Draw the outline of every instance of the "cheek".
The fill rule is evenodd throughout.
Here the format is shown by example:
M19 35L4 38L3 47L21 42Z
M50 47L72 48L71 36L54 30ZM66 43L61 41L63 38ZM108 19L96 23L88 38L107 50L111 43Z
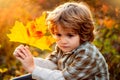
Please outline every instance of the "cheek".
M54 38L57 43L60 39L56 37Z
M73 44L73 45L77 45L76 46L80 44L80 41L78 40L75 41L74 39Z
M80 45L80 37L78 36L76 39L74 39L74 41L77 45ZM76 41L75 40L76 40Z
M56 41L57 46L59 47L60 43L59 41Z
M60 38L54 38L57 44L60 44L61 42Z

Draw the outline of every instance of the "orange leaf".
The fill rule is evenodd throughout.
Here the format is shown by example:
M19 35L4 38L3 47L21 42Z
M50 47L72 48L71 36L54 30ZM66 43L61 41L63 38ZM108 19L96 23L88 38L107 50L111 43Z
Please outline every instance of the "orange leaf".
M115 21L114 20L109 18L105 18L103 22L106 27L110 29L112 28L115 23Z

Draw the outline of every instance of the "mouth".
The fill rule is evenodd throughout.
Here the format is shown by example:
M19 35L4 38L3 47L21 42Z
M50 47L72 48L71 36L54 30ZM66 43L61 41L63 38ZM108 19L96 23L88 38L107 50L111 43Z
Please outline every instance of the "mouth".
M61 46L59 47L66 48L70 48L67 46Z

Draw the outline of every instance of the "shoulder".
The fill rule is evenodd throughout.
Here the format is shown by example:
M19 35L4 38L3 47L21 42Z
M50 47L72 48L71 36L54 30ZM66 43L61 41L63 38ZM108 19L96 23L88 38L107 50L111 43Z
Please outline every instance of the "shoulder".
M99 58L103 55L101 53L95 45L89 42L87 42L83 43L80 47L79 45L79 48L77 49L78 55L82 55L86 56L90 58Z
M85 43L79 47L78 52L78 56L79 56L83 55L81 56L86 57L86 60L88 58L94 61L98 64L100 63L104 65L106 65L107 64L105 59L101 52L100 52L96 46L91 43L87 42Z
M94 45L90 42L86 42L84 43L80 46L80 47L86 50L92 50L95 49L93 50L97 49L95 45Z

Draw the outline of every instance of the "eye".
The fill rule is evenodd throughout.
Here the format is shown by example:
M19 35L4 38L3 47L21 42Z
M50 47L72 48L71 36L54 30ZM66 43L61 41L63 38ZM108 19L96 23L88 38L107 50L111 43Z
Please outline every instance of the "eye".
M56 36L60 37L62 35L60 34L56 34Z
M67 36L70 38L74 36L73 34L68 34Z

